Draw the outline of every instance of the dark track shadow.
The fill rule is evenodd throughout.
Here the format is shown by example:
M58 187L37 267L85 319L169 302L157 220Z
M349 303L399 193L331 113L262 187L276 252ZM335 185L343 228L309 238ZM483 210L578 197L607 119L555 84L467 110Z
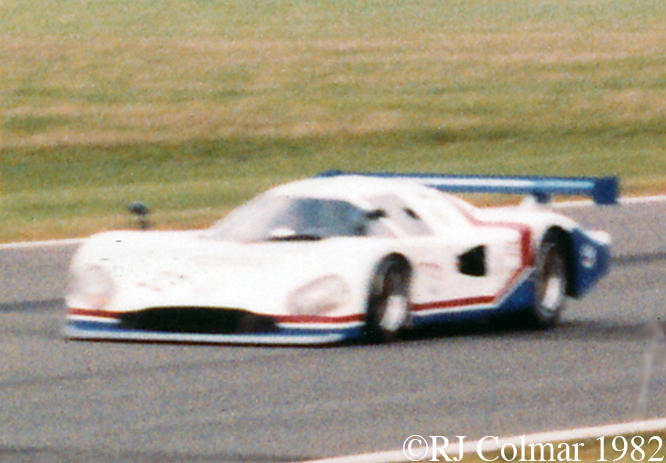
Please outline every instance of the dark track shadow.
M516 341L552 340L565 342L574 341L616 342L621 341L644 341L653 336L653 329L648 321L632 323L626 323L604 320L568 320L550 329L531 329L513 325L507 321L493 323L489 322L473 323L450 323L418 329L406 333L399 342L413 342L434 339L440 339L476 336L487 338L499 338L506 337ZM661 328L666 330L666 325L659 321Z

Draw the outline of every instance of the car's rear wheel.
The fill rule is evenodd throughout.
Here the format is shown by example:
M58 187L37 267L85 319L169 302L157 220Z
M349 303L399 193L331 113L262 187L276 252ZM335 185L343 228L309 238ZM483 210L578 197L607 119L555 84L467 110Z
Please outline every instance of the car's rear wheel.
M557 324L566 305L567 270L566 265L566 259L563 247L555 234L548 233L537 251L536 262L536 272L534 290L534 303L526 312L526 321L532 326L538 328L549 328Z
M407 325L409 318L409 284L410 274L407 262L397 257L388 257L380 263L372 279L366 317L366 337L373 342L384 342L391 341L397 338Z

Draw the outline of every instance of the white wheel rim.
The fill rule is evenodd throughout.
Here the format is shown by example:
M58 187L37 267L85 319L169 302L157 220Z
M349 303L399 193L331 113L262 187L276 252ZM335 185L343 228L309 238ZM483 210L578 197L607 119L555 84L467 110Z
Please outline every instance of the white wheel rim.
M563 283L561 279L557 277L552 277L547 279L543 300L543 306L546 310L551 311L556 310L560 303L562 298L562 291Z
M406 319L407 313L407 298L402 295L391 295L387 299L383 316L380 322L380 326L387 332L394 332L400 329Z

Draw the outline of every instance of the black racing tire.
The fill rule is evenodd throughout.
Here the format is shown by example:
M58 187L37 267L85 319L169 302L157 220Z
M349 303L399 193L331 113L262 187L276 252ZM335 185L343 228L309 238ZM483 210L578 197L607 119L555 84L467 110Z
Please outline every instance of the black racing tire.
M409 300L410 272L407 262L396 256L390 256L381 261L374 273L370 286L365 324L365 334L368 341L378 343L389 342L397 339L408 325L410 317Z
M557 324L566 305L567 289L567 264L564 248L556 233L548 232L537 250L536 261L536 269L534 285L534 302L525 312L525 320L530 327L541 329L549 329Z

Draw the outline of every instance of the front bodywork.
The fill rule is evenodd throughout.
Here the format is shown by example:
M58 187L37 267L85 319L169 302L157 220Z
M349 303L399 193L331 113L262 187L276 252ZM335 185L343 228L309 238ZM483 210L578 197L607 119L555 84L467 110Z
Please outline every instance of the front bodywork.
M366 285L374 263L385 250L384 243L357 243L345 238L314 242L237 244L218 242L196 233L153 232L149 233L123 232L97 236L83 246L72 263L70 288L67 300L68 312L65 333L73 338L113 339L153 341L276 343L326 343L360 336ZM85 290L75 286L92 284L98 288L102 296L85 294ZM105 285L109 287L108 301L102 301ZM90 282L94 278L109 281Z

